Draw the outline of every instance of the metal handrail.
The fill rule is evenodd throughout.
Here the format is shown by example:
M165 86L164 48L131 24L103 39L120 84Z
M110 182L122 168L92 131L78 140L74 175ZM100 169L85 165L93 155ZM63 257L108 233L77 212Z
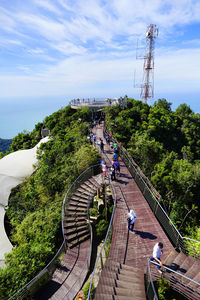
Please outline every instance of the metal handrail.
M143 177L138 171L131 158L129 154L128 154L126 150L124 152L123 147L119 147L120 155L120 156L124 162L140 189L150 206L154 214L160 221L161 225L165 225L163 224L164 219L162 220L161 219L161 215L160 217L157 213L158 207L162 216L162 217L166 219L167 221L168 219L168 225L170 225L172 229L172 233L168 232L167 232L176 247L180 248L183 252L189 252L189 250L187 244L186 246L184 241L186 240L199 244L199 248L200 246L200 242L186 237L183 237L171 220L153 193L157 190L152 191L152 184L149 188L149 186ZM148 197L148 192L151 197L149 197L151 202L154 201L154 204L150 203ZM154 289L152 285L153 294L154 292L154 297L156 297L155 289ZM112 137L112 141L116 142L116 140ZM195 283L192 279L188 278L188 280L190 280ZM197 257L197 256L194 252L193 255ZM185 276L179 273L180 275L184 277ZM197 284L200 286L199 282ZM172 236L173 233L173 238Z
M200 287L200 283L188 277L187 276L180 273L172 269L167 267L164 265L162 265L162 268L165 269L170 272L174 273L183 278L188 280L197 285ZM153 261L151 261L149 262L155 265L160 266L160 264Z
M151 274L150 263L151 262L149 258L147 260L147 266L148 274L150 279L150 283L153 291L154 296L152 300L158 300L158 297L154 286ZM148 296L148 292L149 286L147 289L147 298Z
M121 152L125 155L131 166L134 170L135 173L140 176L140 178L143 183L145 187L150 193L157 205L161 210L162 212L168 220L170 225L172 226L178 236L177 240L178 244L175 246L179 246L183 251L185 245L184 240L188 240L197 243L200 247L200 242L196 240L187 237L183 237L174 224L165 211L161 205L158 200L153 193L144 179L139 172L138 172L133 163L130 159L127 153L124 152L122 146L120 149L120 153ZM130 168L130 166L127 167Z
M87 218L89 223L91 239L90 246L90 250L85 261L83 266L78 277L74 283L73 284L68 291L61 300L66 299L68 298L66 298L74 287L76 285L85 269L86 263L87 265L89 261L90 263L91 258L92 250L93 232L92 227L89 216L89 205L91 194L91 189L90 192L88 196L87 205ZM89 265L87 267L89 270Z
M65 252L66 252L66 241L64 233L64 226L63 222L64 218L64 213L66 202L70 193L72 190L72 189L78 181L88 170L93 169L98 166L100 165L98 164L97 164L87 168L87 169L82 172L70 186L65 195L62 206L62 217L61 222L63 238L63 241L59 249L49 263L32 279L25 285L20 289L13 295L7 300L9 300L14 299L17 295L18 297L21 295L19 295L22 291L26 290L28 291L33 284L34 283L38 280L47 272L49 272L48 270L49 266L54 263L61 253L62 251ZM23 299L23 295L22 298L20 299Z
M98 256L96 260L92 275L89 288L87 299L88 300L90 299L90 297L92 285L96 271L97 265L101 256L103 250L109 234L113 220L116 207L116 196L115 189L113 185L111 180L109 178L110 182L110 185L112 189L114 196L114 204L111 217L109 225L107 231L105 239Z
M182 235L180 233L167 214L155 196L152 192L151 190L145 181L137 170L132 162L129 158L127 154L123 151L122 146L120 149L120 157L122 152L123 153L129 161L129 162L131 165L131 166L134 170L135 174L139 175L139 176L145 187L151 194L151 195L154 199L156 202L156 203L160 208L166 217L169 221L169 222L173 227L173 229L177 232L178 236L180 236L181 239L183 239ZM128 166L128 169L130 169L130 166Z

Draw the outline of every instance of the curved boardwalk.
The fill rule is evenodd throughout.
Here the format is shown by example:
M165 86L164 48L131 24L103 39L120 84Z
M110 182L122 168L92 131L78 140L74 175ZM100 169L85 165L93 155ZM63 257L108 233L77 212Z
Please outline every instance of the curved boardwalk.
M110 300L108 299L123 300L136 299L141 300L145 299L144 275L147 269L147 258L151 257L153 247L157 242L162 241L164 245L162 260L163 262L165 259L174 248L157 220L151 210L146 200L122 160L119 158L121 169L121 174L117 181L114 182L117 199L117 204L113 224L113 232L111 245L108 259L101 274L100 280L96 290L95 299L98 300ZM113 153L103 137L103 127L102 125L95 128L97 139L102 138L105 145L103 157L109 167L111 164ZM136 233L135 235L127 229L127 214L129 209L133 209L136 213L137 218L134 229Z
M110 256L113 260L133 266L138 267L146 271L147 262L147 258L152 256L152 250L155 243L162 241L164 245L162 259L163 261L174 248L157 220L151 210L146 200L139 189L124 163L119 159L121 170L121 175L115 183L117 195L117 206L114 219L113 228L113 237L110 252ZM136 234L129 232L127 228L127 218L128 208L131 209L133 208L136 213L137 219L134 227ZM105 152L110 161L112 160L112 153L110 150L103 137L103 127L98 126L96 129L97 138L101 137L104 141L105 145Z
M50 281L42 288L38 292L34 297L35 300L44 300L46 299L59 300L63 299L68 300L72 300L80 290L88 272L88 267L87 260L90 253L91 242L91 238L87 220L87 204L89 196L94 196L101 183L101 176L96 175L92 177L80 185L72 195L66 208L64 220L64 231L67 245L67 250L62 260L54 272Z
M174 248L158 221L152 212L145 198L129 172L123 161L119 158L121 169L121 175L114 184L115 186L117 198L117 205L113 223L113 233L109 256L103 270L96 291L95 300L106 300L113 299L117 300L130 299L141 300L146 298L144 292L144 275L147 270L147 258L151 258L153 246L160 241L164 243L163 253L161 258L167 267L181 274L186 276L185 278L170 271L164 271L163 276L169 280L173 288L183 294L189 299L196 300L200 300L200 286L194 282L200 283L200 260L191 257L186 255L182 252L177 252ZM97 139L102 138L105 144L105 152L103 155L107 165L111 164L113 153L103 137L103 126L98 126L95 130ZM137 217L134 229L136 233L134 235L127 227L127 214L129 209L134 209ZM156 266L153 266L153 280L161 276L156 270ZM109 278L114 279L113 283ZM133 278L132 282L129 278Z

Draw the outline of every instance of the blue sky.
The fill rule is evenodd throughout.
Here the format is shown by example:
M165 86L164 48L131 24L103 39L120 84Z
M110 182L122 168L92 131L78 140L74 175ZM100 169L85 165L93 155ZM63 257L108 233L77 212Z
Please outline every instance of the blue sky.
M0 31L0 102L1 106L0 115L0 137L12 137L24 129L32 130L36 122L42 121L44 117L68 103L69 99L85 97L119 97L126 94L135 98L140 99L140 89L134 89L134 73L136 69L136 84L140 85L142 81L143 60L136 60L136 45L139 38L139 45L145 45L145 33L147 25L156 24L159 29L159 35L156 40L154 81L154 88L155 100L161 97L173 102L173 108L185 102L196 112L200 112L199 106L200 84L200 0L108 0L27 0L0 0L0 18L1 22ZM145 53L141 50L141 56Z

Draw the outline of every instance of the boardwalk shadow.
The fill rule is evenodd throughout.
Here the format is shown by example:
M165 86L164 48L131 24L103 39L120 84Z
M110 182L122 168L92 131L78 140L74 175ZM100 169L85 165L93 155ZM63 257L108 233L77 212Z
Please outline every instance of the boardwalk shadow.
M122 177L127 179L131 179L133 178L127 175L128 174L120 173L120 177Z
M157 238L158 237L148 232L141 231L135 230L135 233L139 235L140 235L140 237L144 239L148 239L153 240Z
M124 181L124 180L118 178L116 181L121 184L123 184L127 185L129 182L128 181Z
M172 265L166 265L166 266L174 271L178 271L182 273L186 273L188 271L186 269L182 268L179 267L181 266L175 263L170 264ZM171 273L171 271L170 270L166 270L166 273Z
M67 266L58 265L57 268L58 269L65 272L69 272L71 270L66 267Z
M36 300L42 300L40 299L46 300L52 297L61 286L62 285L58 283L51 279L47 284L36 293L33 299Z

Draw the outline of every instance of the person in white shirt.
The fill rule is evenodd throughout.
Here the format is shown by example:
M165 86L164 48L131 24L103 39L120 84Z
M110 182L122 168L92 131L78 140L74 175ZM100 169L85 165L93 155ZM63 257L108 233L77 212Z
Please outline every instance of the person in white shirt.
M136 219L136 215L134 211L135 210L130 210L130 212L128 214L128 220L127 218L128 222L128 231L129 229L134 233L135 233L134 228L134 224Z
M152 261L156 261L156 262L160 264L157 267L158 272L161 273L163 272L160 269L162 266L163 265L161 259L161 255L163 252L163 243L161 242L157 242L159 243L156 243L153 249L153 255L150 260Z

